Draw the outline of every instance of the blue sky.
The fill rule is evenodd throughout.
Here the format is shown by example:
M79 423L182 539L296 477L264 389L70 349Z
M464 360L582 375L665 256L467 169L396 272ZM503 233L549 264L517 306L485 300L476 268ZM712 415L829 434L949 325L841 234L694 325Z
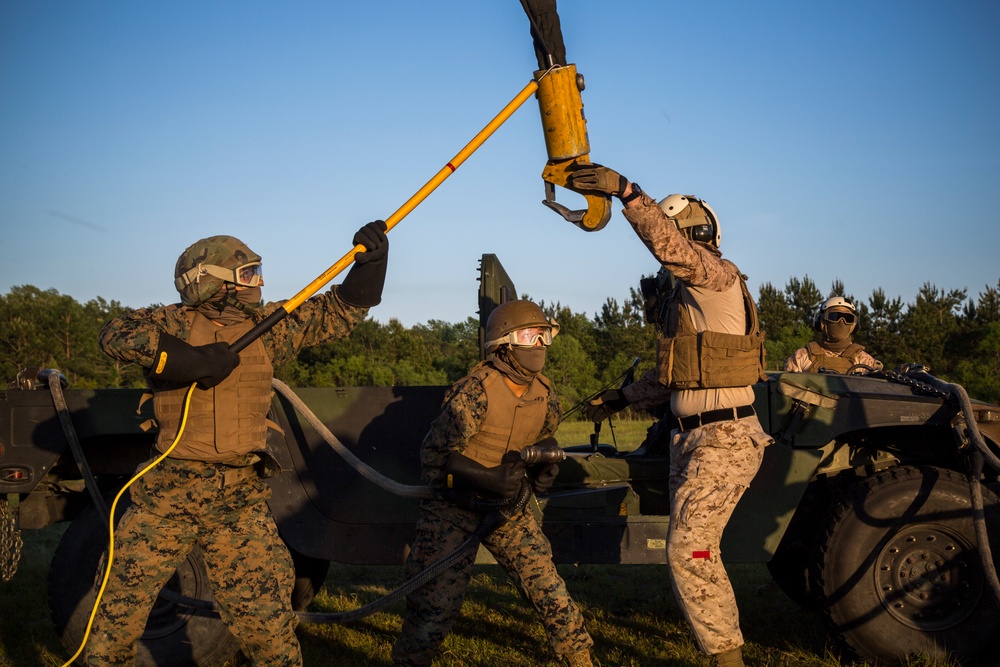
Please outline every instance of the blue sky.
M177 301L171 277L176 256L197 238L218 234L237 235L264 257L266 300L290 298L349 250L359 225L394 213L524 87L536 66L526 19L518 0L337 2L9 0L0 6L0 294L25 283L87 301L99 296L132 307ZM723 252L748 274L751 290L809 275L825 293L836 278L863 301L878 287L909 304L926 280L945 290L967 288L971 298L1000 281L1000 226L995 219L1000 180L1000 3L968 1L709 2L562 0L559 5L568 58L586 78L585 105L593 161L615 168L659 198L677 191L706 198L723 221ZM541 205L546 151L533 98L393 231L384 300L371 316L409 326L435 319L454 323L476 314L477 262L482 252L497 253L522 293L593 316L609 296L620 301L657 266L616 209L602 232L582 232ZM583 199L562 189L556 199L576 209Z

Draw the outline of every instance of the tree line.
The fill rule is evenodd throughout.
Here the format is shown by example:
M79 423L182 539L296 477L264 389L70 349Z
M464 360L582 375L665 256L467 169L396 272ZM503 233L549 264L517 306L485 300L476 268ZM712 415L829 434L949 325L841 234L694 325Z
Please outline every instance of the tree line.
M830 296L843 295L857 305L860 323L854 338L889 369L904 363L925 363L936 377L963 385L972 397L1000 404L1000 281L971 299L965 289L947 291L925 282L912 302L887 297L882 289L875 289L866 301L853 298L838 279L825 295L808 276L790 279L782 289L767 282L760 287L757 302L766 339L767 369L778 371L791 353L814 338L813 319L819 305ZM277 370L277 376L292 386L348 386L449 385L464 375L479 359L479 318L471 317L456 324L433 320L407 328L394 318L385 324L367 318L346 338L303 351L296 360ZM98 334L107 321L132 309L99 297L82 304L66 295L28 285L16 286L0 298L0 371L8 383L25 367L56 368L65 374L72 388L143 387L142 368L114 361L98 348ZM645 318L645 301L639 288L633 288L624 300L609 298L592 318L561 304L538 301L548 315L560 323L560 331L548 353L545 373L552 379L567 409L606 387L615 386L638 357L637 375L653 366L657 331Z

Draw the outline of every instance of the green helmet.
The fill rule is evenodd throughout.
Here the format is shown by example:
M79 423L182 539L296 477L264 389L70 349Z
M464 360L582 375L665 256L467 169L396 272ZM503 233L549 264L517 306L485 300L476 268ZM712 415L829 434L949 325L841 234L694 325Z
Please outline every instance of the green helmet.
M511 300L503 303L496 307L490 314L487 321L486 340L485 348L487 353L491 353L505 343L518 344L518 339L514 332L526 329L538 329L544 345L551 344L551 340L559 331L559 324L548 320L541 308L536 304L527 300Z
M248 287L258 287L261 282L261 258L240 240L231 236L213 236L196 241L179 256L175 268L175 286L180 294L183 306L195 307L211 299L227 282Z

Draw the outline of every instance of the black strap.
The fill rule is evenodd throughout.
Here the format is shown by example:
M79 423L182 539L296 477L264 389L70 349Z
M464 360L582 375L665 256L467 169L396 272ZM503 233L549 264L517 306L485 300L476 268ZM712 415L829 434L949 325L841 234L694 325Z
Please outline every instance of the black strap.
M685 432L709 424L721 421L735 420L752 416L756 413L755 412L752 405L739 406L739 407L714 410L684 417L678 418L680 432Z

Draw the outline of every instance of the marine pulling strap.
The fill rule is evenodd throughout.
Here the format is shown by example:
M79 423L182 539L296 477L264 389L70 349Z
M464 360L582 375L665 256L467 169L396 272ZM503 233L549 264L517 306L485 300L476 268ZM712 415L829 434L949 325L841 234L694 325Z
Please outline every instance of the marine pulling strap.
M611 197L603 194L575 191L584 196L588 208L581 210L572 210L555 201L555 186L566 187L570 169L576 163L590 164L590 147L581 95L585 87L584 77L577 72L575 65L567 63L563 38L555 0L519 0L529 20L539 69L535 74L539 85L537 97L548 157L542 176L545 186L545 198L542 203L585 231L598 231L606 225L611 216Z
M539 87L538 79L545 79L545 72L541 76L531 81L457 154L448 162L421 188L397 210L385 220L387 233L442 183L504 123ZM229 349L239 352L283 319L310 297L327 284L353 262L356 254L366 251L364 246L360 244L355 246L339 260L288 301L232 344Z

